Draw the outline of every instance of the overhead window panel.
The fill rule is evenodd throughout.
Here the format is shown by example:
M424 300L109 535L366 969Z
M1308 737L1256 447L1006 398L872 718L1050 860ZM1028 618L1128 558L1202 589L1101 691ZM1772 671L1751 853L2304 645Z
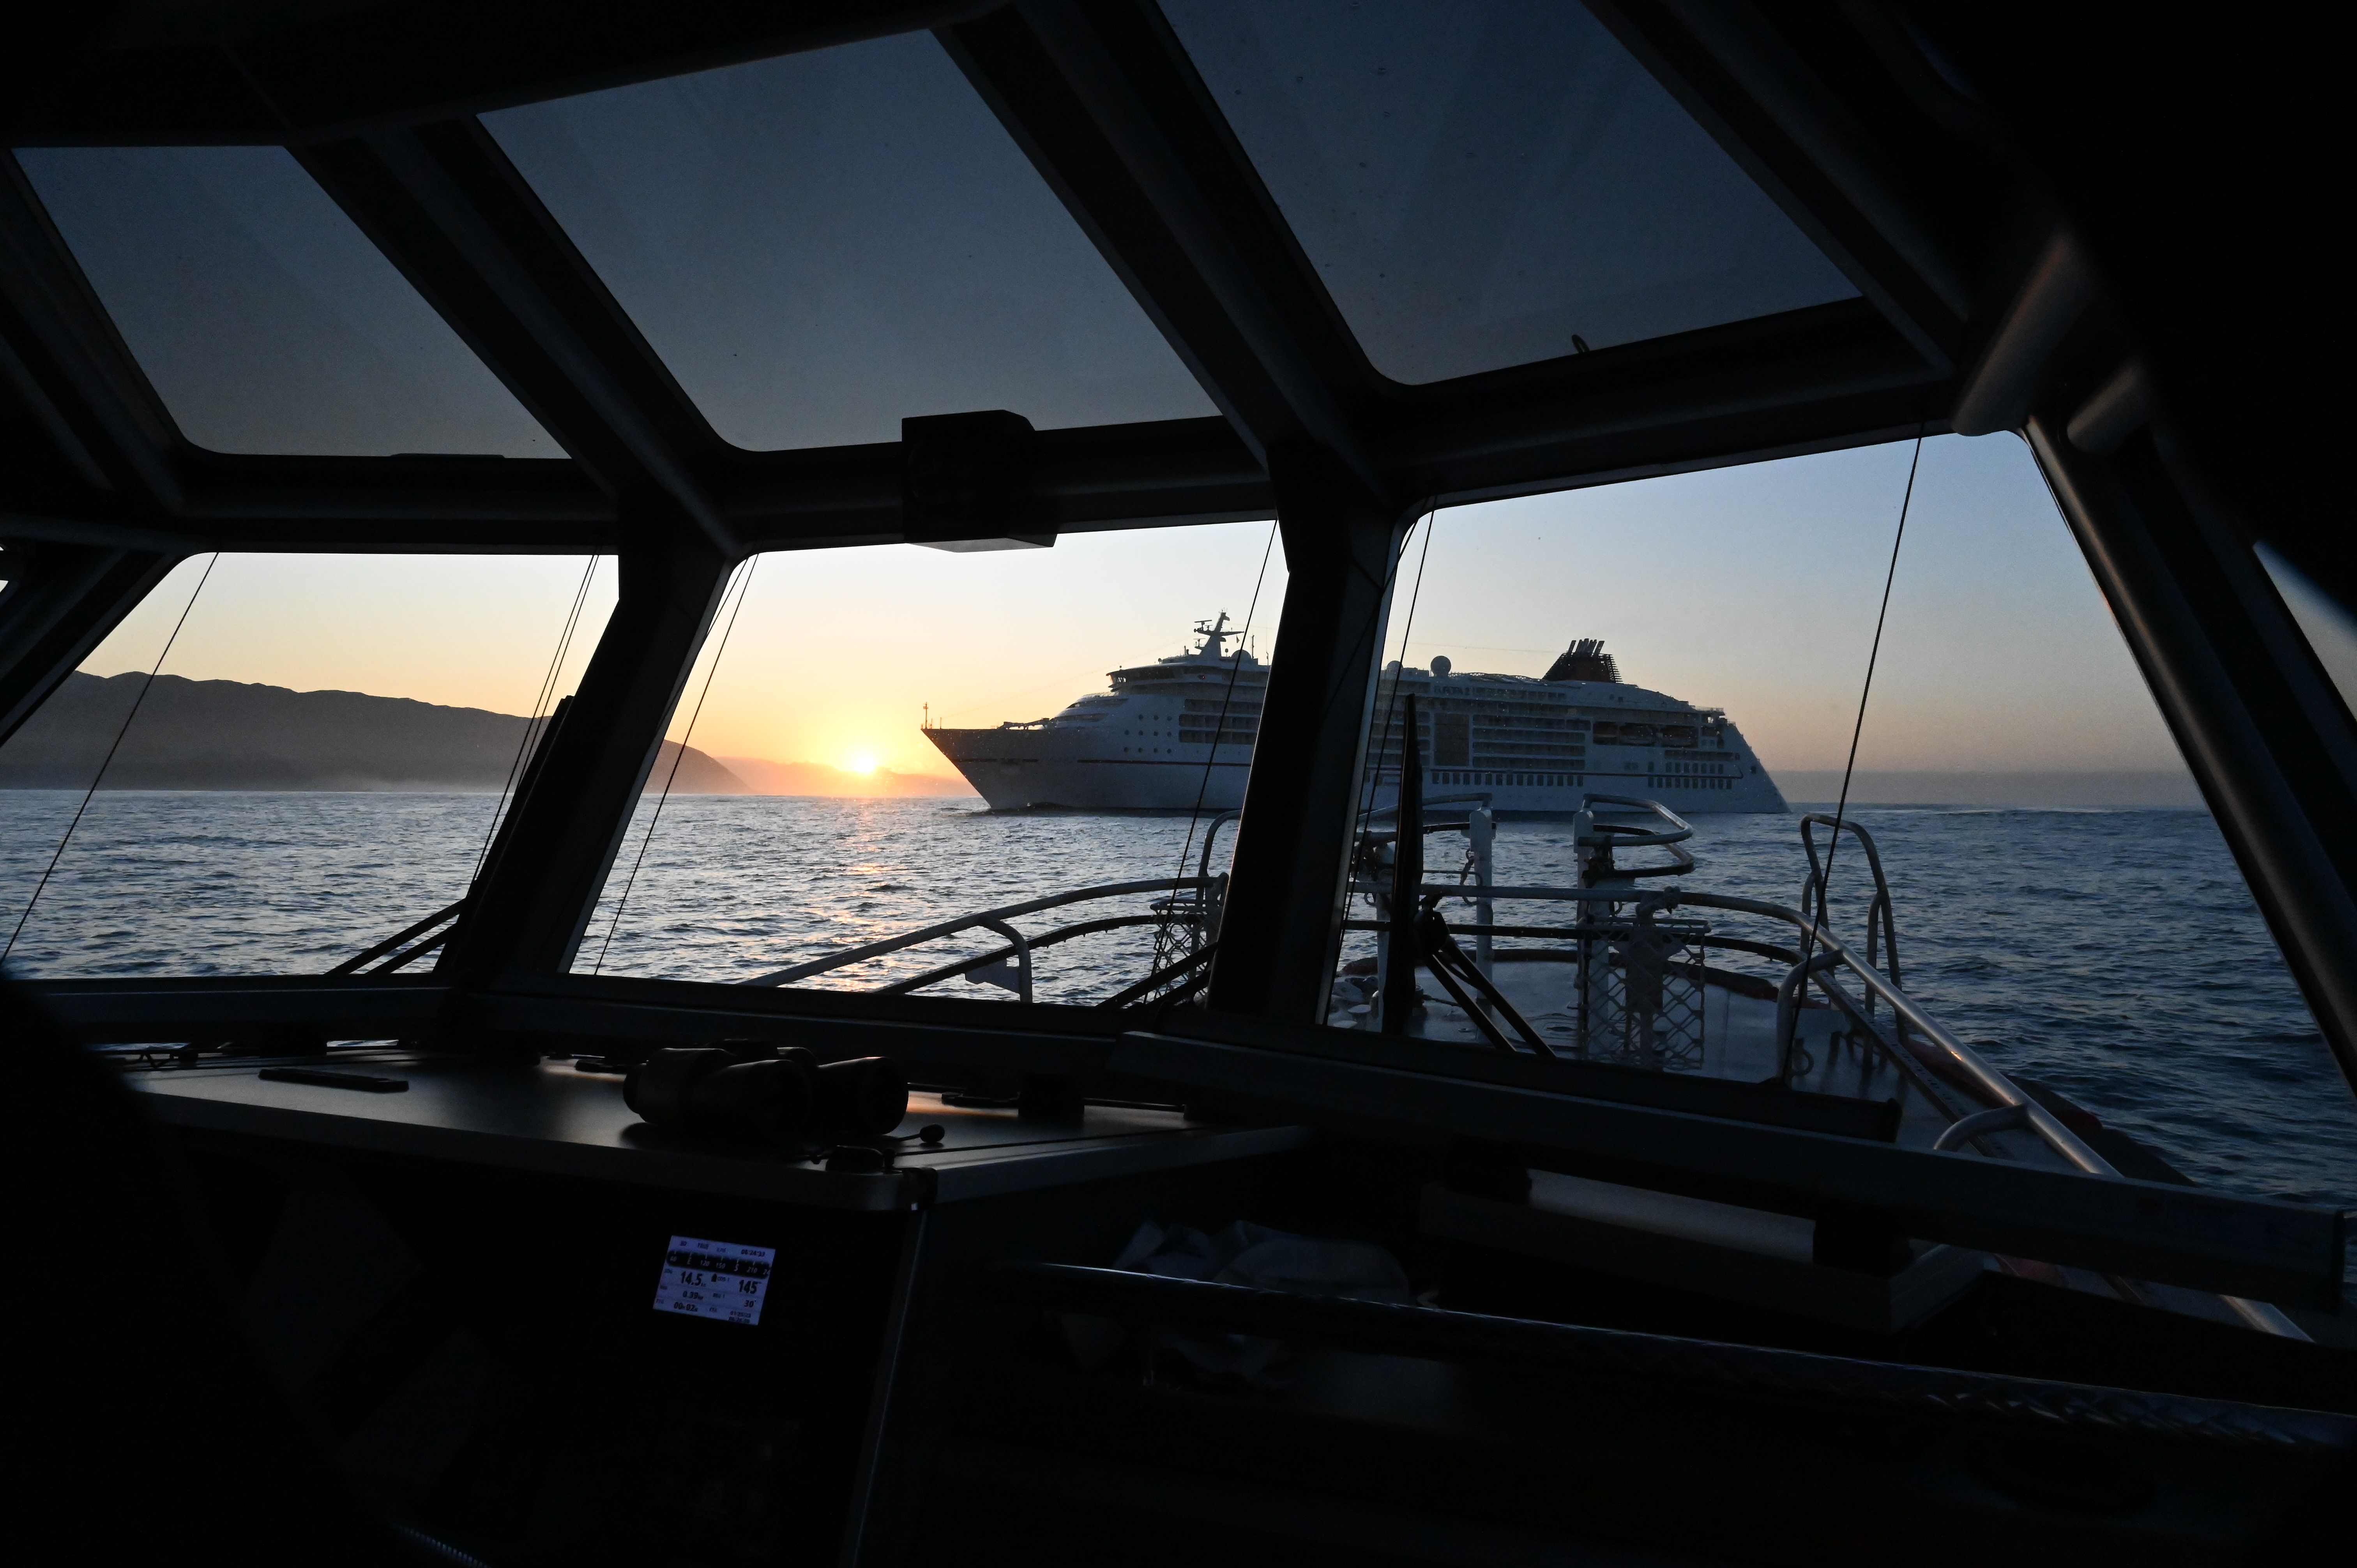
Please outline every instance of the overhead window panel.
M483 120L717 432L739 447L770 449L897 440L904 416L1006 408L1046 428L1208 415L1215 407L1033 167L931 36L916 33L499 112Z
M1396 381L1426 382L1854 297L1848 282L1587 10L1566 0L1357 0L1347 5L1297 0L1163 0L1164 11L1372 365Z
M565 456L526 411L282 147L84 147L22 149L15 154L119 331L183 433L198 446L231 453L363 456L433 452L555 457Z

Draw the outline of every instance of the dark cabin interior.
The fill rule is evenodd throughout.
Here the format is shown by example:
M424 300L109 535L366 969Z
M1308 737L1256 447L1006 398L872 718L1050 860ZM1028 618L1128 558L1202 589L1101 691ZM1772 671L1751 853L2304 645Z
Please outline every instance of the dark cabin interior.
M134 0L13 16L1 64L0 487L0 740L16 731L171 569L203 552L605 553L619 559L619 604L431 961L392 973L6 980L20 1442L10 1490L20 1561L650 1564L1007 1563L1511 1563L2285 1562L2345 1535L2357 1423L2340 1214L2150 1181L2030 1171L1894 1148L1802 1104L1709 1096L1323 1030L1366 710L1400 540L1424 510L1953 433L2027 441L2343 1074L2357 1073L2357 725L2255 559L2263 544L2357 610L2321 376L2342 310L2330 180L2332 48L2315 11L2234 13L1886 0L1592 0L1586 16L1822 254L1839 295L1524 358L1459 332L1437 293L1372 314L1287 215L1173 18L1151 0L558 5L490 0ZM1273 516L1290 572L1215 961L1182 1002L1111 1009L584 975L571 961L733 566L759 551L1060 536ZM1217 407L1211 416L1035 429L1021 408L909 418L898 440L755 452L719 435L479 117L624 83L927 32L1013 139ZM272 456L208 450L180 431L23 171L40 148L282 146L563 450L551 457ZM1817 1270L1888 1292L1912 1243L1993 1251L2277 1304L2311 1332L2273 1336L1993 1273L1896 1329L1736 1299L1517 1230L1534 1170L1809 1219ZM854 1099L875 1058L932 1096L922 1117L790 1155L714 1132L662 1051L712 1045ZM1146 1219L1216 1231L1236 1220L1384 1249L1405 1272L1405 1298L1237 1286L1111 1265ZM648 1309L691 1272L729 1282L755 1305L726 1322ZM401 1041L382 1095L329 1059L328 1040ZM220 1071L119 1071L129 1047L207 1053Z

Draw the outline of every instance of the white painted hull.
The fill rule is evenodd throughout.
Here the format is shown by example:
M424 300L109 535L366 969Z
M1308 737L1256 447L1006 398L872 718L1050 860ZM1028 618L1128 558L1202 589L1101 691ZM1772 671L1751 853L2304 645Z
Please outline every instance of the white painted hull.
M1227 811L1241 808L1250 750L1238 745L1222 745L1215 766L1207 746L1172 746L1169 756L1106 756L1096 736L1034 729L931 730L925 733L995 810L1060 809L1153 811Z
M1523 772L1434 768L1426 770L1425 799L1487 795L1492 813L1501 820L1566 819L1576 813L1591 792L1657 800L1683 816L1715 813L1785 813L1790 808L1764 768L1742 777L1719 779L1690 779L1673 774L1641 772L1526 773ZM1378 788L1372 804L1381 809L1396 805L1397 788L1388 782Z
M1418 728L1427 796L1485 795L1501 818L1562 818L1575 814L1591 791L1658 800L1680 812L1784 812L1782 795L1724 714L1622 682L1592 641L1573 650L1600 671L1542 681L1522 676L1452 672L1444 658L1427 671L1386 669L1374 704L1385 719L1368 753L1383 772L1374 806L1391 806L1405 736L1394 728L1396 698L1422 696L1426 706ZM1051 718L985 729L927 728L923 733L996 811L1223 811L1241 808L1270 672L1248 653L1221 655L1222 622L1196 628L1207 639L1199 650L1109 672L1110 690L1080 698Z
M1172 746L1169 757L1104 756L1096 736L1036 729L936 730L926 734L996 811L1053 809L1153 811L1228 811L1242 807L1249 757L1240 746L1222 746L1214 767L1209 746ZM1661 772L1537 773L1427 768L1426 798L1487 793L1493 811L1506 819L1566 818L1575 813L1590 791L1656 800L1680 813L1784 812L1789 807L1764 769L1728 779L1689 779ZM1372 804L1385 808L1395 803L1395 786L1381 785Z

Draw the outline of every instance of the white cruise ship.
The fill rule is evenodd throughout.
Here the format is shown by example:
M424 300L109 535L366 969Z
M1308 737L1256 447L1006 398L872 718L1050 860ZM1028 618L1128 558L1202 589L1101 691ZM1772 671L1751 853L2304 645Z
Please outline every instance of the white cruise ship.
M1426 669L1387 666L1379 689L1370 749L1383 763L1374 805L1391 805L1399 776L1401 694L1415 696L1426 793L1487 793L1500 817L1567 817L1588 791L1646 796L1681 811L1781 812L1788 808L1778 789L1726 714L1624 682L1598 640L1577 640L1542 677L1457 671L1444 656ZM1242 648L1229 653L1225 614L1194 628L1202 640L1194 650L1111 672L1108 691L1081 698L1051 718L981 729L928 728L924 733L994 808L1154 811L1232 810L1241 805L1270 669Z

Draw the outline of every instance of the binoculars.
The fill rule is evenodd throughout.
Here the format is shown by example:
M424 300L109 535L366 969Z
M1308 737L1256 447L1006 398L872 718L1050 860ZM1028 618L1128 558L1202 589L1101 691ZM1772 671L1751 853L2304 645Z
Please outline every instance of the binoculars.
M629 1108L654 1126L706 1137L802 1146L888 1134L907 1114L908 1090L904 1074L889 1058L873 1057L823 1063L809 1050L787 1047L751 1059L724 1046L659 1048L626 1076L623 1093Z

